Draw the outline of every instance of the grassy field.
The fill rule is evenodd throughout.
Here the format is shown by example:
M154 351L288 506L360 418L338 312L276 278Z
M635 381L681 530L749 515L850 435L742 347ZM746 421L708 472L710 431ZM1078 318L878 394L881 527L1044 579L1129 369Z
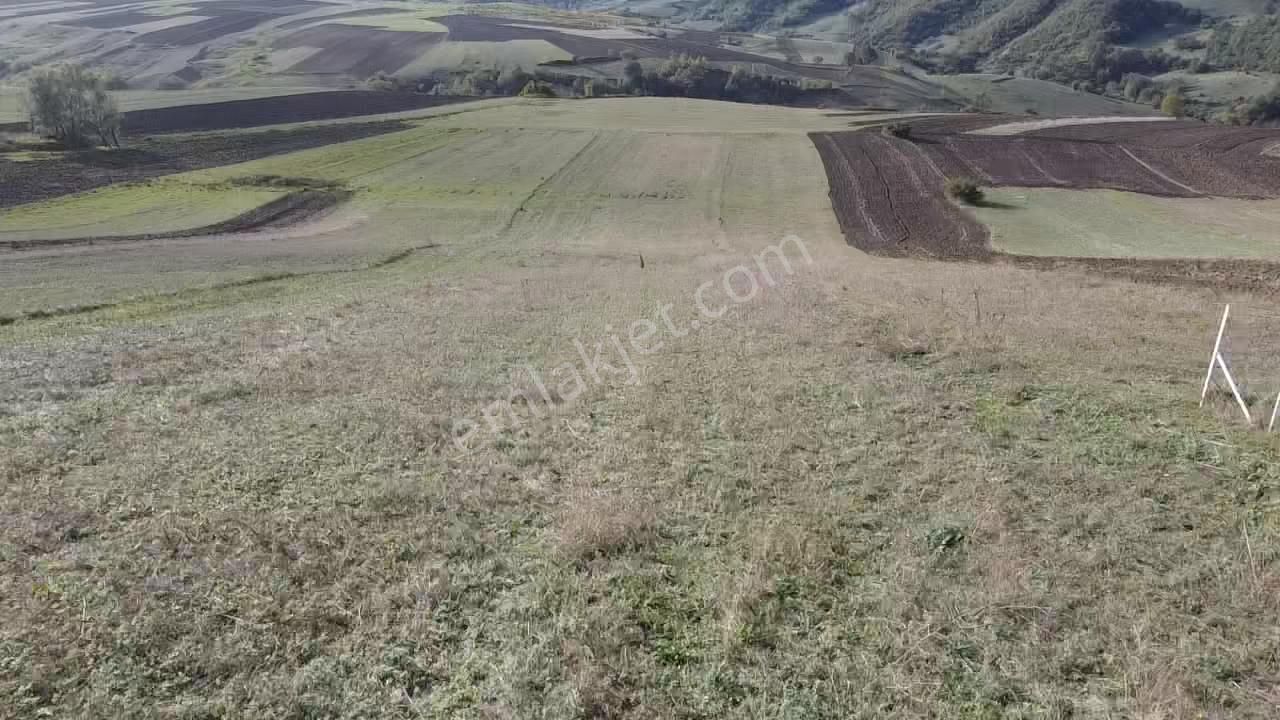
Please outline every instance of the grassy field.
M192 183L182 176L172 176L166 179L128 185L119 185L49 201L24 205L0 213L0 242L23 241L161 233L206 226L229 219L268 202L284 193L280 190L223 185L215 186Z
M1222 301L1233 301L1235 358L1251 357L1249 395L1264 414L1280 364L1267 345L1280 329L1262 299L988 265L878 259L849 249L830 209L823 167L803 131L822 117L806 112L750 117L745 106L643 102L605 117L594 103L565 103L558 128L480 121L474 113L432 120L409 132L258 163L255 168L322 173L364 188L349 209L294 237L244 241L243 269L278 262L273 246L319 260L327 248L420 248L346 270L122 300L95 311L0 324L0 697L0 715L391 717L1271 718L1280 699L1280 640L1271 629L1280 606L1280 473L1275 436L1245 430L1218 397L1204 410L1194 403ZM67 285L130 271L143 290L156 264L183 262L152 247L114 255L46 256L43 266L0 263L0 279L57 272ZM195 244L184 251L227 264L218 247ZM668 129L697 117L725 128Z
M511 40L502 42L459 42L447 41L433 46L411 63L399 70L396 74L407 78L418 77L439 70L473 67L487 68L498 67L518 67L533 69L542 63L573 59L571 54L545 40Z
M1078 92L1059 84L1027 78L1004 79L998 75L969 74L928 76L928 79L967 99L974 105L985 111L1018 114L1024 114L1030 110L1044 116L1156 115L1153 108L1086 93Z
M417 32L442 33L448 33L448 28L430 19L431 13L415 12L383 14L342 18L336 21L339 24L378 28L387 30Z
M1275 88L1280 81L1280 76L1266 73L1227 71L1213 73L1193 74L1182 72L1168 73L1157 77L1157 81L1181 83L1188 97L1194 100L1214 106L1229 107L1242 98L1247 99L1266 94Z
M976 209L977 217L991 228L994 247L1014 254L1113 257L1280 258L1280 240L1273 231L1280 218L1280 200L1260 200L1163 198L1105 190L1085 191L1050 189L1005 188L988 191L990 206Z

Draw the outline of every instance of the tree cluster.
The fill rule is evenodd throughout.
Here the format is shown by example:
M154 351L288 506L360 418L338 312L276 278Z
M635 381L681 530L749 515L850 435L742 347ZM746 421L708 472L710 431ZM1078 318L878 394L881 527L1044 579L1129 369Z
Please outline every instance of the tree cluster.
M629 61L623 71L623 86L626 91L636 94L730 100L745 102L786 104L796 99L807 90L828 89L832 84L822 81L798 81L753 73L743 66L735 66L728 72L710 67L705 58L700 56L679 55L669 59L656 69L647 70L636 60Z
M66 147L87 147L96 143L119 147L121 116L116 103L109 93L107 80L81 66L68 64L36 71L32 76L28 88L28 104L33 131L54 139Z

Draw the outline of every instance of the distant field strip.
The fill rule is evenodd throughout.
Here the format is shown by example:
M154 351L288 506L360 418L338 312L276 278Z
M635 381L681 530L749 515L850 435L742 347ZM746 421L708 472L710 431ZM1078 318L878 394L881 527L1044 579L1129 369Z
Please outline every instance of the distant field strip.
M20 206L0 214L0 242L22 242L94 236L132 235L169 232L211 225L247 212L285 194L280 190L195 184L176 179L167 179L117 186L43 202Z
M1104 190L1081 191L1049 189L1004 188L987 193L993 205L973 211L990 229L993 249L1016 254L1047 256L1163 258L1229 258L1280 259L1280 238L1274 231L1280 224L1280 200L1250 200L1215 198L1164 198Z
M1017 135L1028 132L1073 126L1124 123L1142 123L1174 121L1172 117L1136 117L1119 118L1112 116L1086 117L1062 118L1008 123L971 131L972 134L979 135L1004 136Z

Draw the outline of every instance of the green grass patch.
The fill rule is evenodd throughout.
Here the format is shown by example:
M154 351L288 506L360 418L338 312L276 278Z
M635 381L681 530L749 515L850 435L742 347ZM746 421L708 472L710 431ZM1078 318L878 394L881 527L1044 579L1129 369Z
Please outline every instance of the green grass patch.
M172 178L110 187L47 201L19 206L0 215L0 241L20 241L160 233L202 227L232 218L281 196L287 189L229 184L198 184Z
M972 210L991 230L994 249L1010 253L1043 256L1183 258L1280 258L1280 242L1273 231L1280 218L1280 201L1215 198L1165 198L1107 190L1076 190L1007 188L989 190L986 205Z
M361 178L444 146L470 132L462 129L444 129L433 127L419 127L409 130L333 145L192 173L186 177L195 182L217 183L239 177L261 175L311 178L327 181L351 182L359 187Z

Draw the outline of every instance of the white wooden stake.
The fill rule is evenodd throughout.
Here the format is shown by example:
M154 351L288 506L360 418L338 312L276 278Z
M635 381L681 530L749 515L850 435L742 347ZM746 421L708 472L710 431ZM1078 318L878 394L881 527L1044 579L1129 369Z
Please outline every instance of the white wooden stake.
M1267 431L1270 432L1273 430L1277 416L1277 411L1280 411L1280 393L1277 394L1276 400L1273 406L1273 409Z
M1234 396L1248 423L1252 426L1252 419L1248 409L1247 405L1240 394L1223 357L1218 353L1216 360L1227 380L1229 386Z
M1228 320L1230 305L1226 304L1215 343L1210 359L1208 370L1202 390L1200 405L1204 404L1211 381L1215 365L1219 361L1220 357L1219 353L1222 340ZM1225 370L1225 362L1223 366Z

